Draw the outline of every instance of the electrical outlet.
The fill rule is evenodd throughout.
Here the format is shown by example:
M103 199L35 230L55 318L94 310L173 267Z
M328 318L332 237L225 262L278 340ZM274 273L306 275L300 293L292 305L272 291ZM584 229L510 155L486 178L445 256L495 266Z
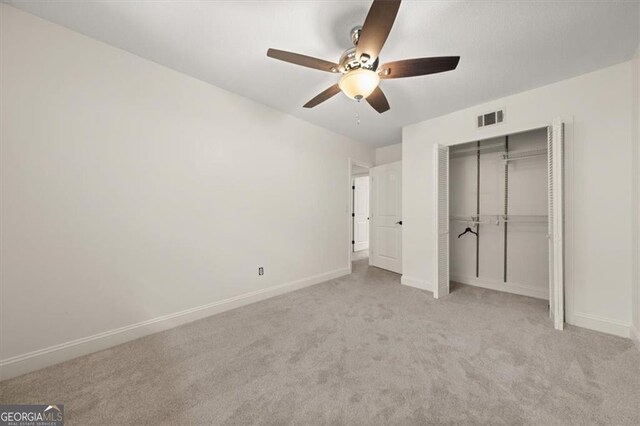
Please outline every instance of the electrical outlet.
M264 275L264 269L263 267L259 267L258 270L258 275L260 276Z

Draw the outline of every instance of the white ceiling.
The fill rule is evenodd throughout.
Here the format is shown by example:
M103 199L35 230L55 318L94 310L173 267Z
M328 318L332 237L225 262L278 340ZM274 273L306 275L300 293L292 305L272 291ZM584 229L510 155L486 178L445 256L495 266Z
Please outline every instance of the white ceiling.
M437 75L385 81L381 84L392 109L380 116L366 104L359 104L340 94L313 109L302 109L304 103L338 80L336 75L296 66L268 58L265 53L269 47L301 53L337 62L342 51L350 46L349 29L363 22L371 1L31 1L6 1L21 9L161 64L352 138L380 146L400 142L402 126L621 62L630 58L638 45L638 1L404 1L381 56L381 62L424 56L459 55L461 60L457 70ZM360 125L356 125L356 111L360 117Z

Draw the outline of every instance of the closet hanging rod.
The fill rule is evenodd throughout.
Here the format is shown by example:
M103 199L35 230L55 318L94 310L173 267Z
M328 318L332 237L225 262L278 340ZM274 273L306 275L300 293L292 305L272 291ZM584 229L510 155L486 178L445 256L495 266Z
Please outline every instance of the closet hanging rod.
M543 224L548 223L548 217L545 215L525 215L510 214L506 215L499 215L498 220L500 223L527 224L532 224L536 223Z
M525 224L535 224L533 223L543 224L548 222L548 216L544 215L497 215L499 214L491 215L484 215L449 216L451 221L476 225L483 224L499 225L504 223Z
M547 156L547 149L535 149L537 150L523 151L519 152L503 153L503 160L506 162L524 159Z
M519 160L534 158L539 157L545 157L548 155L544 154L534 154L536 155L522 156L524 157L508 158L504 157L503 159L505 162L509 162Z
M470 216L450 216L450 221L458 222L463 223L470 224L476 226L482 224L492 224L492 222L485 221L481 221L479 217L477 216L472 216L468 215Z
M480 218L494 218L498 217L501 218L505 218L504 214L470 214L468 215L451 215L450 218L460 219L467 218L471 218L475 219ZM518 217L525 218L523 217L534 218L547 218L547 215L540 215L518 214L509 214L505 217L508 219L510 217Z
M545 219L549 216L545 215L539 215L519 214L508 214L506 215L500 214L498 215L492 215L495 216L493 217L498 216L502 219L508 220L510 218L543 218Z
M501 217L500 221L504 223L547 223L549 219L545 218L540 220L526 219L518 220L502 219Z
M476 221L472 220L462 219L449 219L452 221L458 222L475 225L482 224L491 224L488 222Z

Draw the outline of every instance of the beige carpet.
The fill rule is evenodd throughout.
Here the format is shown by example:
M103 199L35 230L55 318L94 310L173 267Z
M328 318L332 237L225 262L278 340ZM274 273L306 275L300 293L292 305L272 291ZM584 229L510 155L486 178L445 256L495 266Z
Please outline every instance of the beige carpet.
M571 327L562 333L552 330L544 301L460 285L449 297L436 302L427 292L399 285L399 275L368 267L365 261L358 261L352 275L212 317L1 383L2 403L64 402L68 424L351 424L361 425L446 423L451 424L640 424L640 354L629 340Z

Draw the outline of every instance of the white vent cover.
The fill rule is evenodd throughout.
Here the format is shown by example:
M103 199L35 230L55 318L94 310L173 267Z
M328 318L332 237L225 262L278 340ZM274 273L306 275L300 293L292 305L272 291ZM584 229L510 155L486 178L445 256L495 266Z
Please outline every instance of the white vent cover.
M480 128L494 125L502 123L504 120L504 109L499 110L490 112L482 114L477 117L477 127Z

